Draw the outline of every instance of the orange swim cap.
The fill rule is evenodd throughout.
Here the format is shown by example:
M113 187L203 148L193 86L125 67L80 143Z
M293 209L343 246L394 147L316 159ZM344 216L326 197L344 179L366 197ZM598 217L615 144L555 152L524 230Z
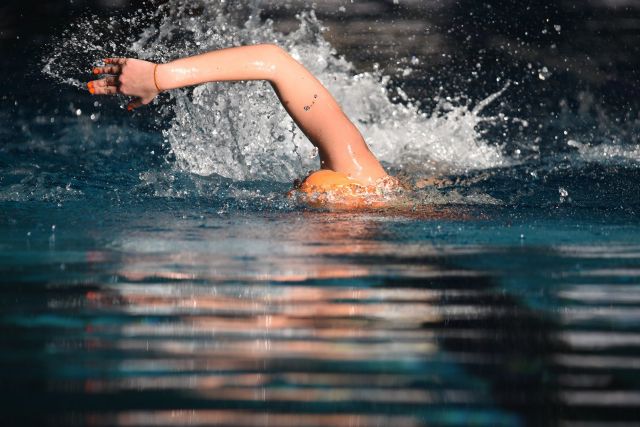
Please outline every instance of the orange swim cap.
M338 189L342 189L353 186L365 188L362 185L349 178L346 174L325 169L311 173L302 183L299 189L306 193L333 191Z
M380 196L381 194L377 185L365 186L350 178L346 174L324 169L312 173L301 183L298 189L302 194L304 201L312 206L321 207L329 207L341 209L376 208L383 207L387 204Z

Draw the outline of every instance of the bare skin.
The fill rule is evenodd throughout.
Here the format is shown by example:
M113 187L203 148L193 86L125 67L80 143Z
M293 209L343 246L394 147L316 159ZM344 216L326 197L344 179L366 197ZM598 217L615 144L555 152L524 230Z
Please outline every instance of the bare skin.
M265 80L270 82L284 107L299 127L319 151L322 168L345 174L357 183L371 185L387 174L368 147L359 131L349 119L329 92L310 72L278 46L265 44L223 49L162 64L127 58L111 58L105 60L105 66L94 68L94 74L105 74L109 76L88 83L89 92L98 95L110 95L121 94L134 97L128 106L129 110L148 104L162 91L210 82Z

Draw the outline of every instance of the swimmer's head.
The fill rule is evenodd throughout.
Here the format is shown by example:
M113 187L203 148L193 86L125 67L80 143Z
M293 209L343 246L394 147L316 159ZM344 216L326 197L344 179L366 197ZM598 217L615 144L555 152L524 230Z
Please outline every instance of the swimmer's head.
M339 189L353 188L358 187L365 188L361 184L349 178L346 174L325 169L311 173L300 185L299 189L305 193L318 192L335 191Z
M382 178L372 185L363 185L347 176L346 174L329 170L321 170L312 173L297 186L297 195L304 202L315 207L325 207L333 209L346 209L346 210L371 208L376 209L386 207L389 201L388 190L398 188L396 180L389 176Z

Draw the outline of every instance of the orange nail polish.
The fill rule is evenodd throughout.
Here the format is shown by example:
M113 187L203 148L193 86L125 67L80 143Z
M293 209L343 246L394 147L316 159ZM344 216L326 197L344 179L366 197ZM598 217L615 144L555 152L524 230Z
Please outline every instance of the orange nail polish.
M89 90L90 94L92 94L92 96L95 92L94 88L92 87L90 87Z
M93 70L93 74L97 74L95 75L99 74L99 70L98 68L94 68Z
M130 106L127 106L127 111L131 111L134 109Z

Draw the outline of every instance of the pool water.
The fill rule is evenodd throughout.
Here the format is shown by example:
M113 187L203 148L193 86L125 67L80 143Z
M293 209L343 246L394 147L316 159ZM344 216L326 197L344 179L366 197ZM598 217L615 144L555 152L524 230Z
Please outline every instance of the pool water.
M299 31L286 36L256 19L239 23L229 12L213 7L200 12L187 37L176 36L192 19L186 12L162 9L154 16L166 29L155 39L137 33L128 48L139 55L166 59L170 45L184 54L208 41L213 45L276 38L328 83L387 167L411 183L436 175L440 184L411 191L409 205L400 210L343 211L311 208L286 196L293 179L314 166L315 155L262 85L208 86L165 96L157 105L131 115L118 107L122 100L95 99L73 87L86 78L60 67L61 54L85 48L81 23L44 51L45 75L14 76L32 84L28 92L19 84L3 98L0 114L0 380L2 425L79 425L414 426L632 425L640 419L640 167L633 110L622 120L601 121L595 131L590 118L566 111L540 131L541 117L518 117L511 102L521 102L519 84L501 84L470 105L444 97L432 106L415 79L400 80L414 101L393 100L398 88L380 73L356 71L347 59L337 58L319 32L315 16L303 17ZM230 36L205 32L210 19L228 25ZM558 142L558 125L572 132Z

